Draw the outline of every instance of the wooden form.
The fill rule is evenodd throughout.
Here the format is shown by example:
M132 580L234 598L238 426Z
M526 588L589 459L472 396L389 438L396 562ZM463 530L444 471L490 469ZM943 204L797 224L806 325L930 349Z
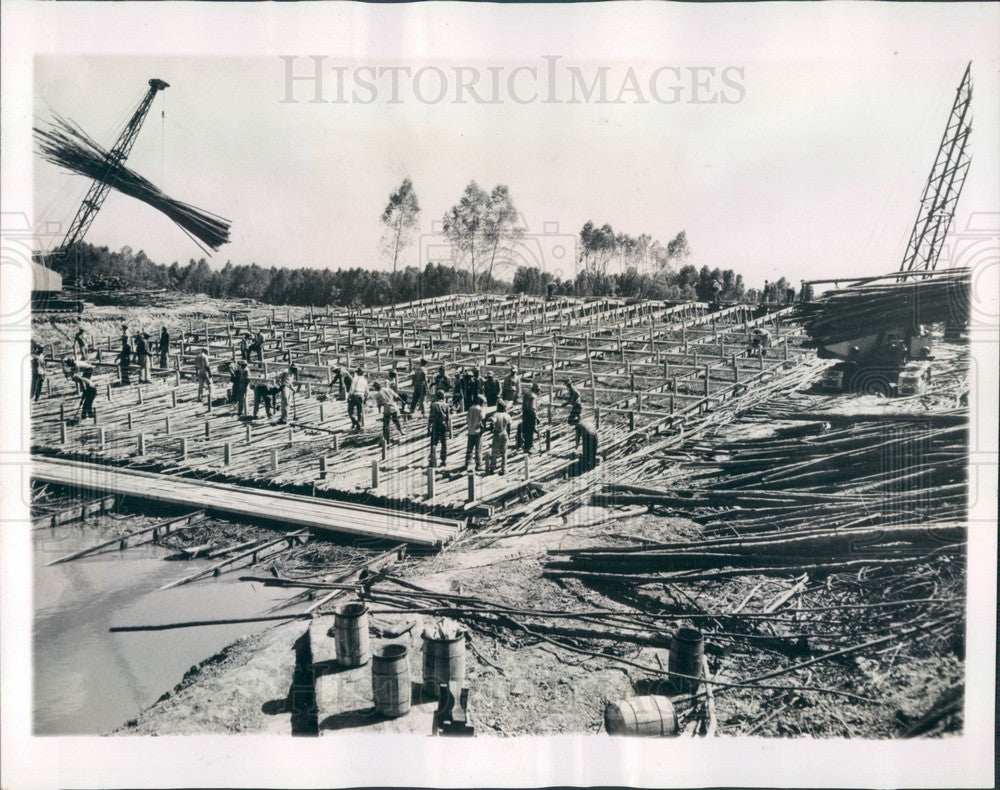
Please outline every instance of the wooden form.
M447 297L357 312L284 309L230 314L229 321L191 323L168 370L148 385L110 388L110 399L101 404L97 421L68 425L61 418L73 410L71 385L55 378L51 396L33 405L34 442L47 450L90 454L172 473L225 475L241 482L292 484L333 492L341 498L415 511L458 514L482 512L529 484L542 483L563 473L574 457L574 429L566 423L562 402L567 379L580 392L585 410L599 426L602 449L621 445L635 435L680 430L685 421L753 388L813 353L799 347L800 333L785 321L787 309L755 317L753 306L738 305L711 313L704 303L638 302L469 295ZM542 435L525 477L520 453L509 454L507 476L478 477L472 487L458 469L464 457L464 414L454 414L448 467L427 478L429 451L425 420L420 415L404 423L405 436L383 449L380 440L381 421L370 401L365 431L353 434L336 380L336 370L364 366L369 379L386 383L389 370L395 370L403 393L410 392L412 370L425 358L430 379L441 364L453 379L458 370L474 367L502 378L512 364L521 372L523 386L538 385L536 404ZM289 407L290 425L277 425L261 416L250 425L236 421L235 408L218 398L229 380L224 368L238 357L241 335L264 335L263 362L250 361L252 382L267 380L293 363L298 367L300 386ZM214 409L197 401L192 358L207 347L217 385ZM748 355L749 331L761 324L770 328L773 344L762 357Z

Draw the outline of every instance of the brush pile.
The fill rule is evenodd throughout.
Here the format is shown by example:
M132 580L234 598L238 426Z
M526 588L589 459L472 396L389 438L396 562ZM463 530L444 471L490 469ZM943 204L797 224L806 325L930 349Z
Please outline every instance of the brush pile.
M57 117L50 129L34 128L35 139L42 156L46 161L70 171L104 183L121 193L139 200L162 212L189 235L216 251L229 240L230 221L170 197L149 181L119 162L114 161L105 149L71 121Z
M904 328L950 321L961 324L969 320L971 273L970 269L954 269L925 275L920 279L882 284L868 284L832 292L815 301L799 304L796 313L810 339L806 345L817 347L843 342L897 327Z

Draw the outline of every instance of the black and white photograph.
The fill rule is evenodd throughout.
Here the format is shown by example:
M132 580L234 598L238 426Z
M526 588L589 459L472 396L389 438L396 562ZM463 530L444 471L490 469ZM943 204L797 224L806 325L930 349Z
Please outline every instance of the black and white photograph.
M59 4L46 16L39 2L4 11L25 39L4 38L3 168L3 728L23 747L3 786L246 786L526 784L992 786L995 681L998 281L1000 270L1000 89L995 5L690 4L449 5L251 4ZM150 759L182 772L174 780L139 776ZM313 754L343 773L312 773Z

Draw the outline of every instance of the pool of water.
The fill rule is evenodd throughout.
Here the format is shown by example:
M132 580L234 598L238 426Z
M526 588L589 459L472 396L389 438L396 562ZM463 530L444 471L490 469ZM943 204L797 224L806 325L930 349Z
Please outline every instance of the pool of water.
M73 735L106 733L132 718L180 681L186 671L242 636L261 631L274 622L223 625L150 632L108 633L111 626L167 623L180 621L249 617L265 614L290 596L289 590L238 581L239 572L199 581L165 591L157 588L209 566L213 561L167 561L168 550L148 545L45 567L53 560L115 536L95 527L66 525L34 533L34 730L36 735Z

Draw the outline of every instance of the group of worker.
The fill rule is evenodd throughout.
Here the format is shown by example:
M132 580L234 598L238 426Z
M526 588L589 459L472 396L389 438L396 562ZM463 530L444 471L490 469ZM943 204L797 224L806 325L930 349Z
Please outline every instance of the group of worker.
M120 371L120 382L126 385L130 383L131 366L133 362L138 366L138 383L149 383L150 379L153 351L152 342L148 333L144 331L138 331L130 336L129 327L123 324L121 330L119 353L116 358ZM162 326L157 347L160 369L167 369L170 346L170 335L166 326ZM82 341L76 346L81 358L85 358Z
M430 465L443 467L447 465L450 441L453 437L452 414L464 412L466 416L466 438L464 458L460 471L482 470L485 464L485 473L504 475L512 438L515 450L531 455L539 432L539 419L536 409L537 383L524 388L516 366L511 366L501 380L490 371L483 374L476 368L461 370L452 378L444 365L438 367L432 379L429 375L427 359L421 359L411 378L412 390L408 395L400 390L398 373L390 370L385 381L370 382L363 368L352 371L337 369L331 381L330 388L337 388L345 399L353 431L360 432L365 426L365 406L371 392L382 421L382 438L387 446L392 440L392 427L402 436L406 433L400 418L409 419L418 412L427 418L426 433L430 441ZM567 396L563 404L568 410L567 422L575 428L577 444L582 450L579 466L582 471L593 468L597 458L597 434L592 421L582 419L582 405L579 393L567 379ZM520 420L515 427L511 408L520 404ZM488 448L483 445L487 434L490 440Z

